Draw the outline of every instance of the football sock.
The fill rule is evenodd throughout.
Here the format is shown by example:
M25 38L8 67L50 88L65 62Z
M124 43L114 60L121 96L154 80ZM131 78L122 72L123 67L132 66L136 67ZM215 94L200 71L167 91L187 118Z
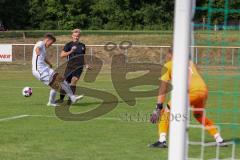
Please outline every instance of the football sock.
M159 141L160 142L165 142L166 140L166 136L167 134L163 132L161 134L160 132Z
M50 104L51 103L55 103L56 94L57 94L56 90L52 89L50 90L49 99Z
M73 94L75 94L76 90L76 86L71 85L70 87L72 90Z
M217 143L223 142L223 139L219 133L216 133L214 136L215 139Z
M169 121L170 113L168 109L164 109L162 113L161 112L160 121L158 123L158 131L159 135L162 133L168 133L169 125Z
M64 91L65 91L69 98L70 96L71 100L73 97L76 97L74 96L69 84L65 81L64 81L60 84L62 88Z
M62 89L60 91L60 99L63 100L65 96L66 92Z
M205 126L205 127L211 136L212 135L214 138L214 135L218 133L218 131L216 127L213 122L206 117L202 115L203 116L201 116L195 119L198 121L198 122Z

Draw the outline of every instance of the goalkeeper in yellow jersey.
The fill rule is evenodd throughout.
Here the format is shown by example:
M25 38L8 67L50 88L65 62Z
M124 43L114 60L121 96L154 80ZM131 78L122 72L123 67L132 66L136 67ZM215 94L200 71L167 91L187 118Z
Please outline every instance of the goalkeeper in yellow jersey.
M204 81L198 72L195 65L190 60L189 65L189 74L188 93L190 104L194 109L193 110L193 115L198 122L205 126L206 129L212 137L216 140L216 144L220 146L226 146L222 137L212 121L206 117L203 110L204 110L208 95L208 89ZM150 119L152 123L157 123L158 129L158 133L159 137L158 141L150 145L150 147L165 148L167 148L167 142L166 144L168 130L169 126L170 110L171 102L168 103L167 107L163 108L163 104L165 100L166 94L164 94L166 89L166 84L170 82L172 78L172 74L171 76L172 70L172 49L170 48L167 55L167 59L170 60L163 66L167 69L165 73L161 76L161 80L162 82L159 89L159 93L157 102L156 109L151 116L151 119Z

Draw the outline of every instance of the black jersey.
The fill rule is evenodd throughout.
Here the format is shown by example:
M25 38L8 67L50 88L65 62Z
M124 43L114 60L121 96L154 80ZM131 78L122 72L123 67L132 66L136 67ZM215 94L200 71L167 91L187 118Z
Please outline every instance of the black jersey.
M67 60L68 58L68 66L71 65L71 66L75 66L74 69L77 65L77 67L83 67L84 63L84 57L85 51L86 49L85 44L78 42L74 42L70 41L72 42L67 43L64 47L63 51L67 52L71 51L72 47L75 46L77 47L75 51L69 55L68 54Z

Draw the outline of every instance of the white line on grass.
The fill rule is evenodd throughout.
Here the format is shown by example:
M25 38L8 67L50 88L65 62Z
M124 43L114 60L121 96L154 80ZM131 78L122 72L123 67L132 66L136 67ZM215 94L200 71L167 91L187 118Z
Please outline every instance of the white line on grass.
M231 123L225 122L223 123L214 123L217 125L235 125L240 126L240 123ZM199 123L192 123L194 124L198 124ZM201 124L199 124L199 125L200 125Z
M240 126L240 123L217 123L215 124L224 125L236 125Z
M28 115L16 115L18 116L14 116L3 118L0 119L0 122L4 121L8 121L16 119L21 119L22 118L30 116Z
M18 116L14 116L3 118L0 119L0 122L5 121L9 121L13 120L20 119L28 117L36 117L51 118L57 118L57 116L51 115L16 115ZM99 117L94 119L99 120L115 120L119 121L134 122L139 123L143 122L147 122L148 123L147 121L137 121L131 120L133 121L124 120L120 118L108 117ZM231 123L225 122L223 123L216 123L216 125L233 125L240 126L240 123Z
M28 115L28 117L38 117L51 118L56 118L56 116L48 115Z
M0 119L0 122L5 121L12 121L10 120L20 119L28 117L36 117L51 118L57 118L57 116L47 115L16 115L18 116L14 116L3 118ZM121 121L121 120L120 118L108 117L102 117L102 118L100 117L95 119L102 120L117 120Z

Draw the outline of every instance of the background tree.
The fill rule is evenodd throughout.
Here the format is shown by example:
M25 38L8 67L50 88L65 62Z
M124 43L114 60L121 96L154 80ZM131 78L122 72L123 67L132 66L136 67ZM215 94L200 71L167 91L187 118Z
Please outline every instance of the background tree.
M113 29L136 30L134 29L143 30L145 29L150 30L171 30L173 25L174 4L174 0L23 0L16 0L12 1L8 0L0 0L1 9L0 10L0 21L9 29L71 29L77 27L84 29ZM206 7L197 11L195 17L195 22L202 25L204 16L206 18L210 17L210 24L213 25L216 23L219 25L223 25L226 20L230 23L237 26L240 20L240 15L239 11L240 1L232 0L197 0L197 7ZM226 12L225 8L226 6L230 9L235 9L230 12ZM228 17L224 18L226 13L227 13ZM212 11L210 15L208 11ZM208 22L207 18L206 23Z

